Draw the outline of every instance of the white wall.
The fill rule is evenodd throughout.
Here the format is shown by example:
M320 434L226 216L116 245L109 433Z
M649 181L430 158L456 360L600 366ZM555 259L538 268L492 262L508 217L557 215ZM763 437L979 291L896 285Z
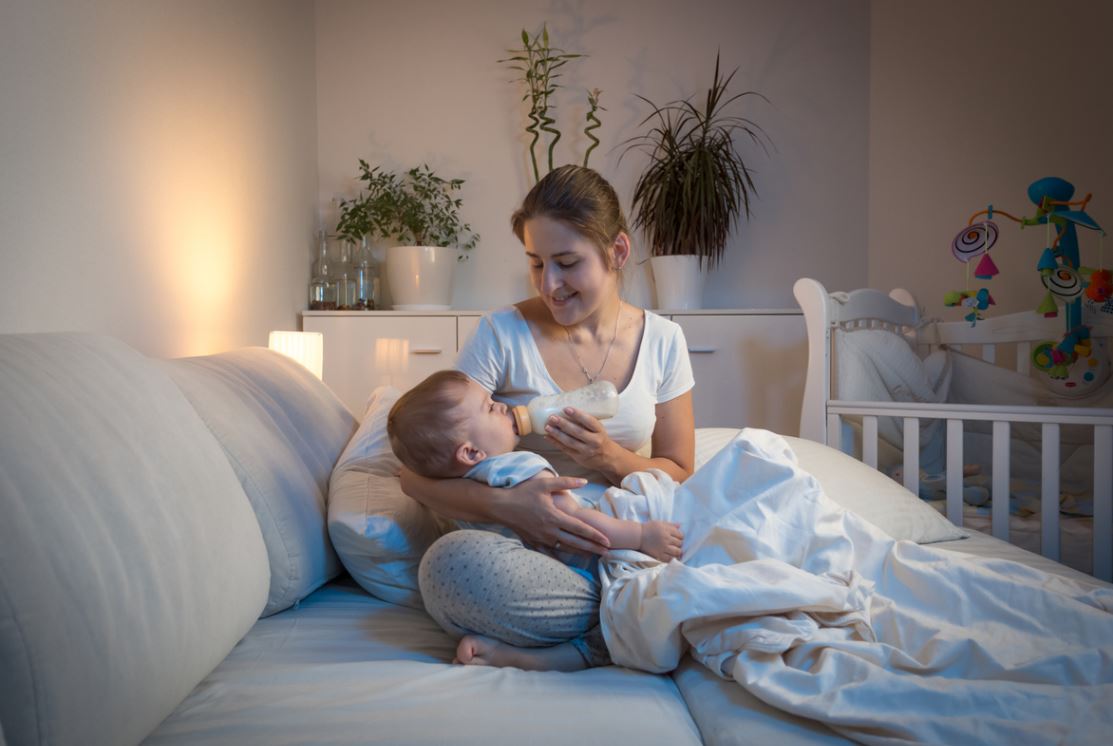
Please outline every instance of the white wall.
M316 198L314 16L312 3L270 0L186 0L153 2L34 0L4 0L0 14L0 331L93 330L112 334L153 355L198 354L265 342L268 329L297 327L296 312L304 307Z
M1113 4L1105 0L1083 0L1058 7L1034 0L935 0L871 3L870 181L869 284L881 288L907 286L931 315L958 321L965 311L942 306L944 292L965 287L964 266L951 257L950 242L972 214L990 205L1018 216L1035 214L1025 192L1032 181L1044 176L1061 176L1076 185L1076 199L1091 191L1095 196L1087 211L1113 232L1113 139L1109 138L1113 109L1113 59L1108 35L1113 28ZM991 255L1002 273L987 283L971 278L971 287L988 287L998 304L990 314L1035 308L1045 293L1035 266L1045 242L1044 228L1019 229L1011 220L998 219L1001 236ZM1080 231L1083 264L1098 262L1098 237L1091 231ZM1106 267L1113 263L1113 241L1106 240Z
M710 81L717 47L727 71L738 67L735 91L754 89L768 96L771 106L751 99L739 111L766 129L776 148L768 156L746 143L760 194L752 220L733 237L725 261L709 280L705 303L711 307L793 307L791 284L803 272L838 288L861 284L866 277L869 32L868 2L733 0L615 0L588 2L500 0L483 2L320 0L317 4L318 153L321 209L331 227L336 222L330 199L355 193L358 157L396 170L427 162L443 175L466 178L463 215L483 236L480 245L457 275L455 307L485 309L520 299L530 293L520 247L509 228L509 215L530 186L519 88L508 82L514 76L495 62L517 43L523 26L534 33L547 20L555 45L591 56L568 66L557 120L571 149L558 152L557 164L580 158L584 139L575 135L585 110L580 92L593 86L603 89L602 144L590 163L615 183L627 207L640 162L634 154L618 165L616 145L638 132L637 124L646 112L634 93L659 101L704 92ZM652 302L646 267L627 270L626 295L639 304Z

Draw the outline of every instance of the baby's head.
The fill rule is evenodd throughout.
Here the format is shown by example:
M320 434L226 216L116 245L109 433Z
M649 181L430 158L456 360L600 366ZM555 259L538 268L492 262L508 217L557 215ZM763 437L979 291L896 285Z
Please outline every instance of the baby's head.
M513 450L518 441L512 416L507 406L492 400L490 393L460 371L446 370L434 373L399 398L388 415L387 430L393 451L403 465L420 475L432 478L462 477L470 468L484 459Z

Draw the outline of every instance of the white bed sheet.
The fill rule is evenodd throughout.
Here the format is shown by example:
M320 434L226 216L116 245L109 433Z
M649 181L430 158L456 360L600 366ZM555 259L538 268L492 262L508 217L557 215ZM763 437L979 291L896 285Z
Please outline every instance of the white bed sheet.
M259 621L233 651L147 739L147 744L484 744L690 744L700 744L699 731L672 679L611 666L571 674L449 665L456 645L425 613L376 600L346 578L316 591L297 607Z

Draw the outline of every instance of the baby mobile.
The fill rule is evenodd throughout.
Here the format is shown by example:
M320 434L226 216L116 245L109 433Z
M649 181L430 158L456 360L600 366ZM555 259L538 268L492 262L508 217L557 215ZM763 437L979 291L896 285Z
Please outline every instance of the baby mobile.
M963 317L973 325L984 318L982 312L995 303L987 287L970 289L970 263L978 258L973 274L976 279L989 280L1000 272L989 254L1000 234L993 217L999 215L1019 223L1020 227L1046 225L1045 245L1036 267L1046 292L1036 311L1047 317L1058 317L1058 303L1064 303L1065 333L1062 341L1041 344L1032 352L1033 364L1054 379L1067 378L1067 369L1079 358L1090 354L1090 329L1082 323L1082 301L1085 296L1094 311L1113 313L1113 275L1104 265L1104 231L1085 211L1093 195L1088 194L1081 200L1072 201L1075 189L1069 181L1055 177L1045 177L1034 182L1027 188L1028 197L1037 208L1034 217L1016 217L991 205L973 215L952 242L952 253L966 268L966 289L947 292L944 298L945 306L960 306L971 310ZM1077 232L1078 225L1099 233L1098 268L1081 266Z

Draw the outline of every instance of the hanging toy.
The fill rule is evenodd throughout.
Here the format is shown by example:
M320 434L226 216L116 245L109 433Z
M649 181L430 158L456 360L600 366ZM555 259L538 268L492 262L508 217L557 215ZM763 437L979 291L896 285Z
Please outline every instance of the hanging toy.
M1050 293L1065 301L1070 302L1080 297L1083 291L1083 284L1079 272L1068 266L1064 265L1058 267L1050 272L1042 273L1041 280Z
M979 319L983 321L984 317L981 312L987 309L991 305L995 305L995 301L992 297L987 288L982 288L976 291L968 290L959 290L947 292L944 297L944 305L948 307L960 307L973 309L963 317L970 322L973 327Z
M1113 273L1105 269L1102 256L1094 270L1082 266L1079 245L1079 232L1093 231L1099 234L1099 253L1105 234L1100 225L1086 211L1092 197L1091 193L1075 200L1075 187L1069 182L1056 176L1034 180L1027 188L1027 197L1036 208L1033 216L1018 216L990 206L970 216L965 227L955 234L951 243L951 254L965 266L965 289L949 291L944 296L945 306L967 308L964 318L974 324L983 318L983 312L994 302L987 289L971 291L971 269L977 280L989 280L1001 273L990 254L999 237L1000 231L995 219L1007 218L1021 226L1045 226L1044 239L1036 267L1046 292L1036 310L1046 318L1059 317L1061 305L1066 329L1070 330L1060 343L1051 345L1045 356L1047 365L1039 368L1061 378L1065 370L1080 354L1085 356L1090 343L1087 337L1074 335L1074 331L1082 326L1082 297L1084 293L1089 311L1113 313Z
M1055 348L1071 363L1076 361L1079 356L1088 357L1091 351L1089 327L1081 326L1073 328Z
M1085 294L1088 299L1098 303L1103 303L1113 298L1113 274L1110 270L1098 269L1092 272L1090 276L1089 286L1085 289Z
M1000 272L987 251L982 257L974 271L974 278L988 280Z
M999 233L998 226L991 219L981 223L965 227L956 235L952 242L952 252L956 259L965 263L978 256L984 254L996 243Z
M1037 270L1041 272L1049 272L1058 268L1059 264L1052 249L1050 248L1044 248L1037 265Z
M1058 305L1056 304L1054 295L1049 291L1045 296L1043 300L1035 311L1047 318L1053 318L1058 316Z

